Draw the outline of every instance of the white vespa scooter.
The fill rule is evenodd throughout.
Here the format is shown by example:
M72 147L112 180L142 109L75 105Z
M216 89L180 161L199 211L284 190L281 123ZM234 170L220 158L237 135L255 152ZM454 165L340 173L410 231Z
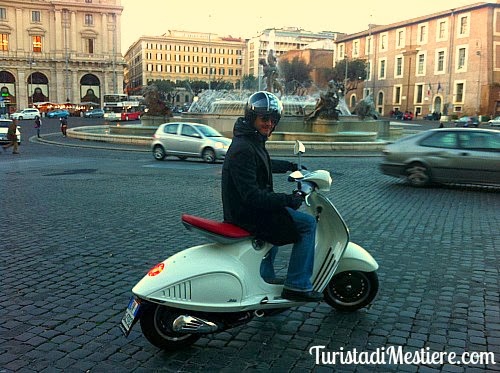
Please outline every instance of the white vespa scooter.
M210 239L211 243L189 248L174 255L152 268L147 274L132 290L133 294L120 325L123 333L128 336L135 322L139 320L143 334L153 345L166 350L174 350L191 345L203 335L221 331L249 321L254 317L276 314L290 307L300 306L305 303L281 298L282 285L266 283L260 275L261 260L273 246L269 243L260 241L244 230L236 226L189 215L182 215L182 221L186 228L202 234ZM334 308L344 311L354 311L367 305L374 299L378 290L377 263L368 252L361 247L349 241L348 228L340 215L328 198L319 192L329 192L332 180L328 171L320 170L312 172L296 171L289 175L289 180L297 183L297 188L305 198L304 208L318 220L317 228L314 269L312 279L314 291L323 292L325 301ZM294 153L299 155L299 169L301 160L300 156L306 149L297 140Z

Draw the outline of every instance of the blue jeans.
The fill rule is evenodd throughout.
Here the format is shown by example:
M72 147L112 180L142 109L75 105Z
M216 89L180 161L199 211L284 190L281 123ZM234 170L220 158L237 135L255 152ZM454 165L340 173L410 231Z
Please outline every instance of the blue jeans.
M311 279L314 263L315 238L316 230L316 219L311 215L286 207L296 225L301 238L293 246L289 262L287 276L284 287L291 290L302 291L312 291L312 286ZM262 261L260 271L261 275L265 280L269 280L275 278L274 264L274 260L278 250L278 246L273 246Z

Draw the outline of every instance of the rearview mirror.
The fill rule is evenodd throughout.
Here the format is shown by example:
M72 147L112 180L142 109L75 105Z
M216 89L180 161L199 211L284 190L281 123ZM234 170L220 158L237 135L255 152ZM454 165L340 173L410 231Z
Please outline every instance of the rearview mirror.
M305 153L305 146L298 140L296 140L294 147L294 154L296 155Z

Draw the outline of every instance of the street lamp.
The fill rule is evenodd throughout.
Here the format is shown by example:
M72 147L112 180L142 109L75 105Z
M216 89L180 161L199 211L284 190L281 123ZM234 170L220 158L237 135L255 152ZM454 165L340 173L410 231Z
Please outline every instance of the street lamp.
M476 55L479 56L478 76L477 85L477 113L479 116L480 110L481 90L480 79L481 69L482 55L480 50L476 51Z

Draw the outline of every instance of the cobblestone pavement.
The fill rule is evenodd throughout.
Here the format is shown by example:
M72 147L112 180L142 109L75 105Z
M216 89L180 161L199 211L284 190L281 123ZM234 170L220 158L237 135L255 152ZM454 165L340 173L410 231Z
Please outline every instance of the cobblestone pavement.
M229 372L382 371L429 372L500 371L500 250L500 195L498 189L466 186L452 186L417 189L380 174L377 157L305 158L308 169L323 168L331 171L335 182L329 195L350 227L352 240L368 249L379 263L380 292L371 306L354 313L338 313L324 303L294 308L276 316L254 320L243 326L200 339L192 348L172 353L162 352L148 343L137 325L126 340L117 328L134 285L152 265L181 249L204 242L202 238L183 229L179 219L182 212L218 219L222 216L220 200L220 164L207 165L197 161L155 161L147 153L71 148L26 142L32 131L26 126L24 144L20 147L21 155L0 154L0 192L2 197L0 283L0 372ZM401 347L403 353L412 354L416 351L456 353L459 358L473 352L493 352L496 364L459 365L443 364L392 364L378 365L344 364L318 364L309 352L312 346L324 346L328 352L354 351L371 353ZM292 189L283 176L275 175L276 189L286 191ZM282 271L286 265L285 249L277 263Z

